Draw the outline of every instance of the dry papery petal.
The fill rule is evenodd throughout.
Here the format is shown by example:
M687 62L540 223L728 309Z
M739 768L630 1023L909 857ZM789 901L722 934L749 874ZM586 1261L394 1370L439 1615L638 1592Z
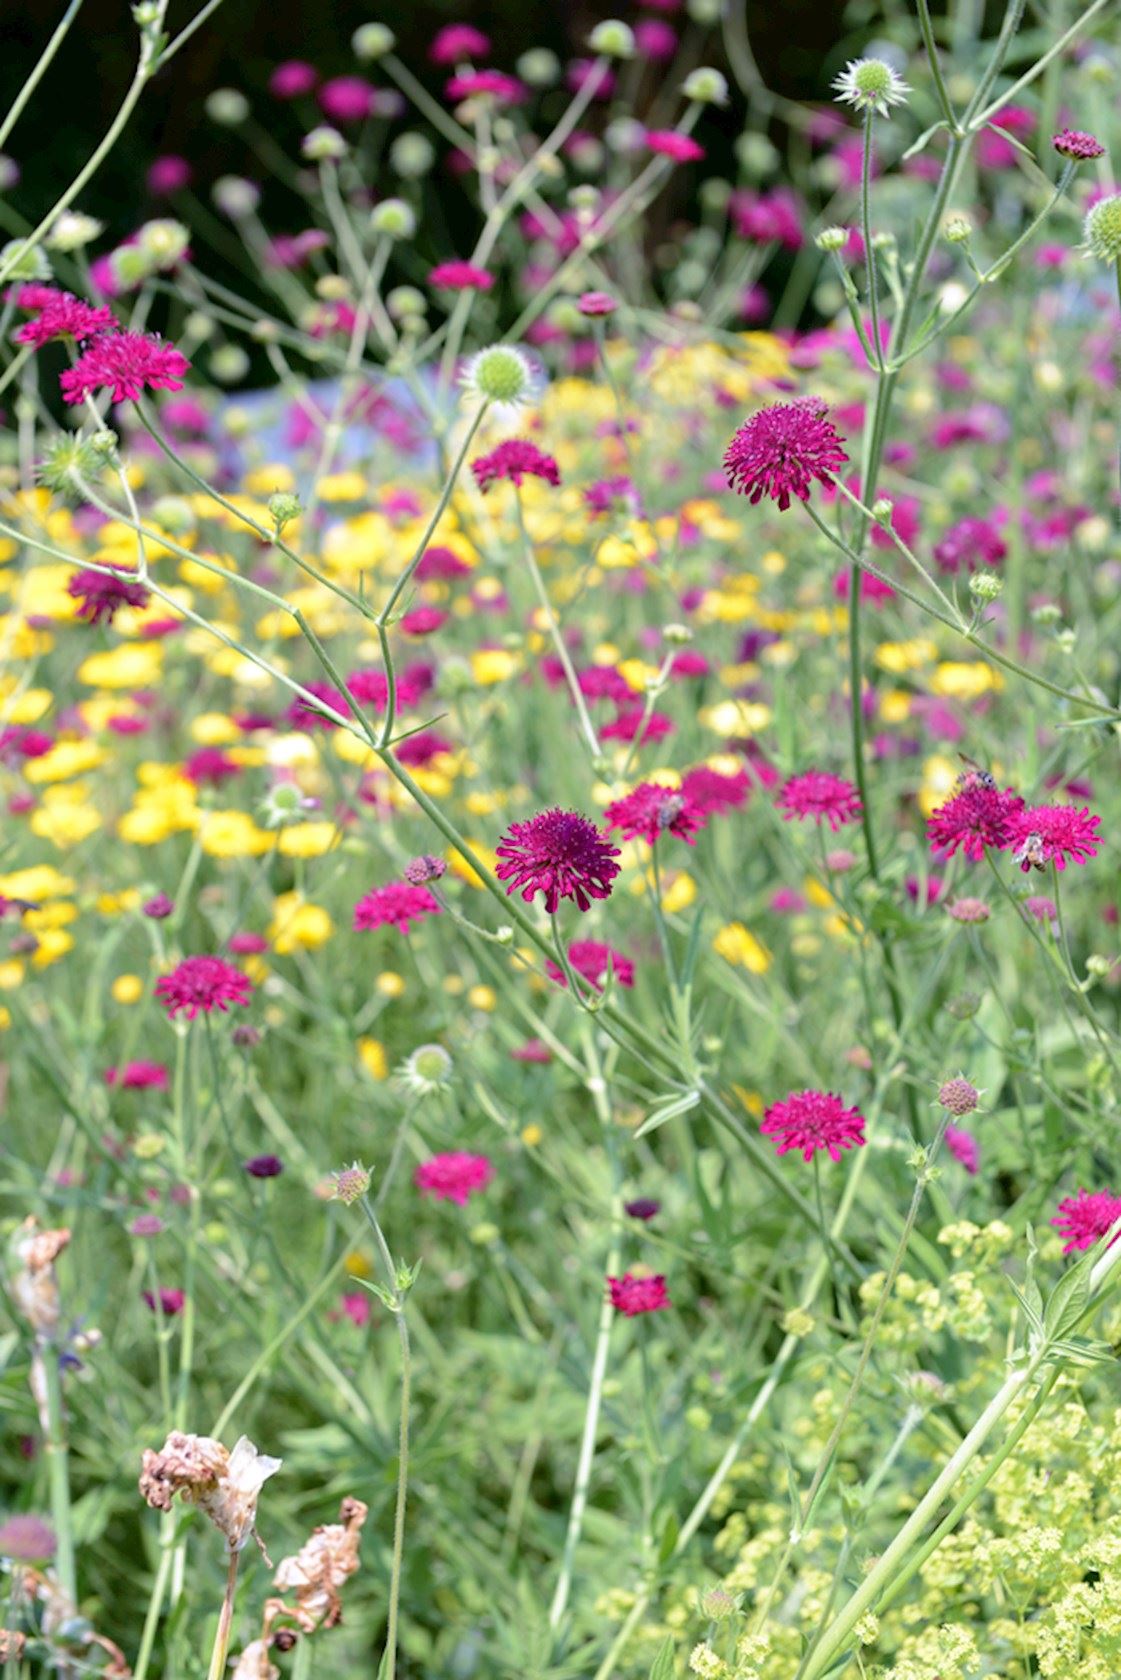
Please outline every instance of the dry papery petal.
M34 1217L30 1215L16 1234L11 1251L17 1268L11 1281L11 1294L17 1308L35 1332L41 1336L51 1336L57 1327L60 1314L60 1302L54 1262L71 1240L70 1229L40 1230Z
M247 1645L232 1669L230 1680L279 1680L280 1671L271 1661L269 1657L270 1639L262 1638L253 1641Z
M294 1608L281 1600L270 1600L266 1608L266 1625L283 1613L292 1616L305 1633L335 1626L342 1617L340 1587L358 1569L360 1535L368 1513L367 1504L348 1496L342 1500L339 1523L318 1526L298 1553L280 1560L273 1584L282 1591L295 1592Z
M201 1507L225 1536L230 1551L241 1551L254 1534L257 1502L263 1482L280 1468L282 1460L260 1454L254 1444L242 1435L231 1452L215 1439L173 1431L160 1451L144 1450L139 1486L143 1498L155 1509L168 1510L176 1493Z

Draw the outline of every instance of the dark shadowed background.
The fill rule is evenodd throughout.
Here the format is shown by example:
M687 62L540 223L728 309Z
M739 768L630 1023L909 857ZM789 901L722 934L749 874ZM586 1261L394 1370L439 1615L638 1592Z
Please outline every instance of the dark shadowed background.
M405 0L394 6L382 0L227 0L148 89L123 139L79 201L79 207L107 221L110 235L124 233L154 209L143 193L143 170L157 153L181 153L191 160L201 185L226 172L259 175L261 170L236 137L210 123L202 108L207 93L220 86L239 87L251 99L256 117L293 154L300 130L293 113L277 106L265 90L270 70L284 59L307 58L327 77L362 70L377 84L377 66L357 66L349 44L355 27L374 19L388 23L398 37L398 54L436 92L444 77L426 63L426 50L436 30L449 21L474 23L493 39L492 64L506 70L530 46L549 46L563 59L580 53L591 25L605 17L621 15L634 21L635 7L603 0ZM136 32L126 0L86 0L66 43L5 149L20 165L22 180L12 199L24 215L37 219L77 171L116 110L135 63ZM868 37L842 0L738 0L745 5L752 44L766 81L777 91L796 98L827 98L828 78ZM4 49L0 62L0 110L5 110L63 12L62 0L44 6L19 0L4 7ZM719 31L694 31L693 62L724 64ZM172 0L170 23L173 36L196 11L199 0ZM720 139L706 118L706 139L715 171L721 170ZM728 146L735 133L735 117L730 112L725 127ZM685 33L689 28L680 12L669 19Z

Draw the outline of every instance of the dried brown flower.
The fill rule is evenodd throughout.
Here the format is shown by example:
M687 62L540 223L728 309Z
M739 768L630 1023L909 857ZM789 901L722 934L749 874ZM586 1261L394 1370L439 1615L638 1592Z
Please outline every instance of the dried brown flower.
M369 1508L361 1501L348 1497L341 1502L339 1523L318 1526L298 1553L281 1560L274 1578L274 1585L283 1592L292 1591L296 1597L294 1607L277 1600L270 1600L267 1609L276 1614L290 1614L305 1633L337 1625L342 1615L340 1587L358 1569L360 1536Z
M219 1440L172 1431L159 1453L147 1448L143 1455L139 1485L142 1496L154 1509L169 1510L175 1493L202 1508L224 1535L230 1551L240 1551L254 1534L258 1496L265 1480L279 1469L282 1460L261 1455L247 1437L241 1437L229 1453Z

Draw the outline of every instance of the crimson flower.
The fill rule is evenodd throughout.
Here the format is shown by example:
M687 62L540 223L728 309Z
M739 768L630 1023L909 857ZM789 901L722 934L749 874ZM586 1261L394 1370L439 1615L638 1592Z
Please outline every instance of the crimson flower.
M1066 1240L1063 1252L1084 1251L1107 1235L1113 1226L1121 1217L1121 1199L1108 1189L1090 1192L1080 1188L1075 1197L1068 1197L1059 1203L1057 1214L1050 1222ZM1115 1235L1109 1246L1118 1239Z
M1105 154L1106 148L1095 136L1087 132L1067 128L1054 135L1052 139L1052 146L1059 155L1076 162L1097 159Z
M72 405L82 402L89 394L102 389L110 389L114 403L139 399L145 389L178 391L183 388L183 377L191 366L181 352L152 335L133 332L100 333L89 345L73 366L61 373L60 382L65 402Z
M976 1176L979 1169L979 1147L976 1139L971 1134L947 1124L945 1135L945 1140L948 1151L964 1168L970 1176Z
M96 626L103 622L112 623L116 613L123 605L142 609L150 598L148 589L124 573L83 569L70 578L67 585L67 593L79 603L77 618Z
M489 291L496 281L492 273L467 261L452 260L438 265L429 271L428 282L434 287L447 290L472 290Z
M806 1090L793 1093L767 1110L760 1128L762 1134L776 1140L776 1154L781 1155L792 1150L799 1150L808 1162L817 1150L826 1150L833 1161L839 1160L841 1150L863 1146L865 1119L856 1108L846 1108L839 1096L829 1093Z
M776 808L782 812L784 820L812 818L819 827L824 820L833 832L861 815L862 805L856 787L846 780L827 772L812 770L794 775L786 781L775 800Z
M595 940L578 940L569 944L567 954L572 969L598 991L605 976L610 971L619 985L630 989L634 983L634 963L609 945ZM549 978L563 987L567 987L569 981L560 966L547 958L545 966Z
M440 905L426 887L402 882L392 882L382 887L373 889L357 902L354 910L353 927L355 931L371 930L383 925L394 926L407 936L413 921L419 921L425 916L439 913Z
M35 318L21 325L14 335L17 342L38 348L50 341L59 338L84 339L118 325L115 318L108 306L92 306L66 292L57 292L49 302L41 306Z
M704 148L689 136L682 134L675 130L662 130L658 131L647 131L644 138L644 144L647 150L668 158L677 163L685 163L703 160L706 154Z
M628 1318L666 1309L671 1305L667 1292L665 1275L641 1276L628 1272L621 1278L607 1277L612 1306Z
M928 836L933 850L951 858L960 849L964 856L974 861L982 861L986 848L1005 849L1013 842L1016 821L1024 806L1024 800L1009 788L1001 790L987 778L971 773L963 778L955 794L945 803L934 810L928 820Z
M437 1200L448 1200L464 1207L471 1195L485 1188L494 1177L494 1167L486 1156L457 1151L435 1155L428 1160L419 1164L414 1173L414 1182L421 1193Z
M207 955L197 955L184 958L171 973L160 978L156 983L155 994L167 1009L170 1018L184 1010L190 1022L200 1013L225 1012L231 1003L243 1006L248 1004L252 983L246 975L220 958Z
M532 442L522 439L511 439L503 442L488 454L477 457L470 465L480 491L485 492L498 480L507 480L519 487L526 475L537 476L556 488L560 483L559 468L555 459L539 450Z
M615 877L619 872L619 849L609 843L590 820L579 813L552 808L510 826L496 848L498 879L508 882L508 895L521 888L524 902L530 902L538 891L544 895L546 913L555 914L561 898L573 899L581 911L587 911L591 900L608 898Z
M1102 841L1097 832L1101 818L1090 814L1088 807L1050 806L1022 808L1013 819L1010 844L1015 848L1015 857L1025 874L1035 865L1054 861L1056 869L1063 870L1069 861L1082 865L1095 857Z
M764 495L776 501L781 512L789 507L792 496L807 502L813 480L825 483L850 459L841 447L844 441L829 418L826 407L817 398L804 398L792 402L773 404L758 411L737 430L728 446L723 463L729 485L756 505Z
M605 812L605 823L608 830L618 830L625 840L640 838L652 845L667 831L691 845L695 844L694 836L706 826L705 814L683 790L677 790L649 782L643 782L622 798L608 805Z

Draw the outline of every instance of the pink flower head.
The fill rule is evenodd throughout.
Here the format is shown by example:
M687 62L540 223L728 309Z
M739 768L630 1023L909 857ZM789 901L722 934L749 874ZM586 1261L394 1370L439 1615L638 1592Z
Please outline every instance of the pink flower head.
M17 342L38 348L54 339L67 338L78 341L115 327L117 323L112 311L106 306L92 306L68 293L58 292L40 309L35 318L23 324L14 335Z
M970 1176L976 1176L979 1169L979 1145L971 1134L947 1124L945 1134L945 1140L948 1151L964 1168Z
M507 480L519 487L525 476L537 476L556 488L560 483L559 467L555 459L544 453L528 440L515 438L504 441L488 454L477 457L470 465L480 491L485 492L497 481Z
M104 1076L106 1084L124 1089L149 1089L164 1090L168 1088L169 1080L168 1067L164 1064L150 1061L140 1060L126 1063L120 1070L113 1068L107 1069Z
M421 1193L434 1199L451 1201L462 1207L471 1195L484 1189L494 1177L494 1167L486 1156L457 1151L436 1155L418 1165L414 1174L414 1182Z
M672 1304L668 1298L665 1275L640 1276L628 1271L622 1278L607 1277L612 1306L629 1318L666 1309Z
M329 80L320 87L317 97L321 109L331 121L345 124L362 122L370 115L375 91L372 85L362 77L354 75L344 75Z
M825 820L833 833L861 815L862 806L856 787L845 779L826 772L811 770L791 776L782 787L775 801L776 808L782 812L784 820L813 818L818 827Z
M689 136L674 130L647 131L643 141L648 150L678 163L685 163L703 160L706 154L704 148Z
M672 59L676 53L678 42L676 31L662 20L657 18L643 18L636 22L634 29L636 47L642 58L654 61L666 61Z
M1016 164L1018 152L1015 141L1023 142L1036 128L1036 115L1024 106L1007 105L993 117L991 122L978 134L975 149L976 162L983 168L1004 169L1012 167Z
M425 550L417 567L415 575L419 581L446 580L468 575L472 568L450 549L442 545L432 545Z
M1033 867L1040 867L1053 861L1057 870L1064 870L1069 860L1081 866L1096 856L1102 840L1097 832L1101 818L1090 814L1088 807L1078 808L1072 805L1022 808L1017 812L1012 823L1010 840L1015 858L1025 873Z
M59 379L64 399L70 406L82 402L87 395L102 389L110 389L114 403L139 399L145 389L177 391L183 389L183 377L191 366L181 352L152 335L134 332L102 333L89 345L72 368L63 371Z
M354 910L353 925L355 931L371 930L383 925L389 925L408 935L412 921L419 922L423 917L439 913L440 905L427 888L404 882L391 882L385 886L373 889L357 902Z
M807 1090L792 1093L784 1100L774 1104L767 1110L760 1128L762 1134L777 1141L776 1154L781 1155L791 1150L801 1150L805 1161L809 1161L817 1150L827 1150L831 1159L837 1161L843 1149L863 1146L865 1119L856 1108L846 1108L840 1097L831 1093Z
M577 940L569 944L567 954L571 968L598 992L606 975L611 971L616 982L625 988L634 987L634 964L608 944L592 940ZM549 978L563 987L567 987L567 978L560 966L547 958L545 966Z
M215 1010L225 1012L230 1004L247 1005L252 988L250 979L239 970L217 957L206 955L185 957L174 970L157 981L154 995L166 1006L169 1017L173 1017L184 1010L190 1022L200 1013L209 1014Z
M499 106L517 105L523 103L527 95L526 87L516 78L491 68L460 74L450 79L445 86L445 93L448 99L458 101L481 97L492 99Z
M948 801L934 810L928 820L928 836L932 849L950 858L960 849L964 856L974 861L982 861L986 847L1005 850L1013 841L1016 819L1024 807L1024 800L1010 789L999 790L990 776L970 772L959 780L958 790Z
M323 709L310 705L299 696L294 699L284 715L295 728L302 729L314 728L333 729L351 713L345 697L331 685L317 681L312 681L304 685L307 691L323 703Z
M162 1317L173 1317L181 1313L185 1304L186 1296L183 1290L160 1288L157 1295L148 1290L142 1291L142 1298L150 1309Z
M587 317L607 317L618 309L618 302L611 294L601 291L587 291L579 297L577 306L581 314Z
M123 606L143 608L150 598L148 590L141 584L128 578L128 574L84 569L71 576L67 584L67 594L80 603L77 617L95 626L103 622L112 623L116 613Z
M428 273L428 283L436 288L455 291L474 290L489 292L495 284L495 277L491 272L468 261L452 260L433 267Z
M206 784L220 786L227 780L237 778L241 773L241 767L218 747L202 747L183 762L182 773L186 779L198 785Z
M706 826L705 815L683 790L668 788L652 782L643 782L622 798L608 805L605 812L605 824L608 831L617 830L625 840L640 838L652 845L668 831L691 845L695 844L694 836Z
M306 95L314 88L318 80L318 73L313 65L304 61L284 61L273 70L268 83L269 92L278 99L289 100Z
M1007 546L994 523L981 517L967 516L949 528L932 548L933 555L940 568L951 575L957 573L963 566L972 573L980 563L994 567L1007 556Z
M765 494L777 503L781 512L789 507L792 496L808 502L812 480L824 483L849 459L841 447L844 441L828 418L826 407L816 399L806 398L791 402L772 404L758 411L738 429L728 446L723 463L729 485L756 505Z
M737 769L729 775L705 765L699 765L685 773L680 789L694 809L702 815L725 812L746 804L751 792L751 780L745 771Z
M438 65L457 64L469 59L485 57L489 52L491 43L488 37L469 24L448 24L438 31L429 48L429 60Z
M498 879L508 882L508 895L521 888L524 902L530 902L538 891L544 895L546 912L554 915L562 898L573 899L582 912L588 910L591 899L607 899L618 871L618 848L609 843L590 820L579 813L551 807L523 822L514 822L502 837L496 849Z
M1052 147L1061 156L1075 162L1092 160L1104 156L1106 149L1094 135L1086 132L1066 128L1052 137Z
M192 176L191 167L187 159L178 155L170 154L155 158L146 173L146 186L149 193L156 197L170 196L185 189L190 183Z
M1059 1203L1057 1214L1050 1222L1066 1240L1063 1253L1086 1250L1107 1235L1112 1227L1121 1217L1121 1197L1116 1196L1108 1189L1090 1192L1080 1188L1075 1197L1068 1197ZM1118 1239L1115 1235L1109 1246Z

